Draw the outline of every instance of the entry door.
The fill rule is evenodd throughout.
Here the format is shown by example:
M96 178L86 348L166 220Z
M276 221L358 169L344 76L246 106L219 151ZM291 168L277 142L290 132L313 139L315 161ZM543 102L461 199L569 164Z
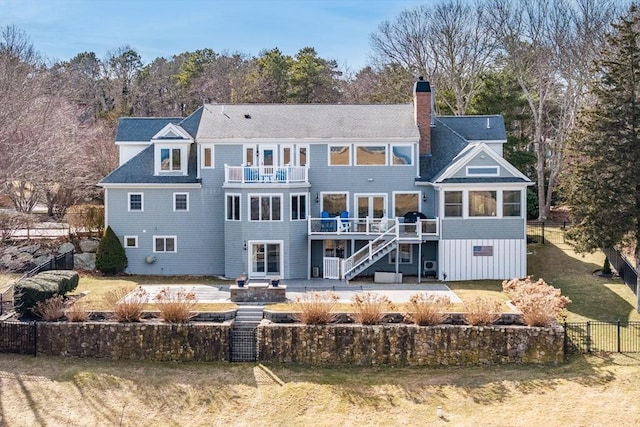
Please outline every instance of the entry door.
M281 276L281 262L282 258L281 249L281 243L251 242L250 245L251 249L250 272L250 278L254 277L262 277Z
M385 216L386 212L386 195L376 195L373 194L369 195L356 195L356 204L358 211L358 218L381 218Z
M259 151L259 157L260 155L259 164L261 166L277 166L277 146L260 146Z

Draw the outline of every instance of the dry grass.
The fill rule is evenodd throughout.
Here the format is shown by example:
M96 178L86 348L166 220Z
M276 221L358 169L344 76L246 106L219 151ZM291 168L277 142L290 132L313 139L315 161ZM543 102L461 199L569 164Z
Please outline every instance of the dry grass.
M159 310L159 316L164 320L171 323L185 323L195 316L193 309L197 303L197 299L194 293L188 292L183 288L173 289L166 287L161 289L155 297L154 301Z
M139 322L148 300L148 295L142 288L138 288L131 292L131 293L124 288L118 288L106 293L103 297L106 304L114 314L116 320L120 322Z
M67 319L72 322L84 322L88 320L91 314L90 311L87 310L86 305L83 300L78 300L69 306L65 311Z
M381 323L385 313L394 310L395 308L391 301L386 296L369 292L366 292L354 295L352 298L353 317L356 322L365 325L375 325Z
M522 319L524 323L529 326L548 326L562 319L564 310L572 301L565 296L562 296L560 290L549 285L542 279L534 281L530 276L524 279L514 279L503 282L503 289L511 298L516 307L522 312Z
M482 296L479 296L465 301L463 311L465 312L463 316L464 319L467 324L477 326L484 326L493 324L500 318L502 303L494 299Z
M422 326L429 326L441 324L448 318L448 314L446 313L446 309L451 306L450 298L445 296L428 295L424 293L412 295L408 304L409 310L405 318L415 324Z
M640 397L637 379L640 374L640 355L585 356L559 366L505 366L413 368L304 367L292 365L267 365L284 383L283 387L271 380L254 364L204 363L151 363L25 356L0 354L1 416L3 425L14 426L50 425L55 426L210 426L230 425L255 426L407 426L422 425L443 426L640 426L640 413L635 410ZM444 419L436 418L436 406L443 406Z
M35 306L33 310L34 313L41 318L46 321L57 321L63 319L65 316L65 311L64 309L65 305L63 296L57 295L44 301L38 302Z
M296 299L290 308L296 312L295 317L297 321L306 324L325 324L330 323L335 320L335 314L332 312L336 305L339 299L335 293L328 291L326 292L313 292L307 293Z

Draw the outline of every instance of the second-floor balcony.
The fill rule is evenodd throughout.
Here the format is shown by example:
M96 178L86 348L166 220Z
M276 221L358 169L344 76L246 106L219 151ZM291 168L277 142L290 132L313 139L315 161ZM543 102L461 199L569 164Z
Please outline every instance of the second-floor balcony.
M393 218L360 218L342 217L338 215L334 217L318 218L309 218L308 223L308 231L309 235L321 235L326 238L335 238L336 235L349 235L352 237L363 236L380 235L392 230L399 239L418 239L423 240L427 239L432 240L439 236L439 218L425 219L416 219L416 222L405 222L403 217Z
M308 167L304 166L233 166L225 165L225 183L248 184L301 184L308 183Z

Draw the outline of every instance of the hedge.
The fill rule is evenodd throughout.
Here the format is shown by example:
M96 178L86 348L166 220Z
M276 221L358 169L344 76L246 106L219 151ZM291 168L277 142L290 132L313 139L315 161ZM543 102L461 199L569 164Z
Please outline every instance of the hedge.
M38 302L42 302L56 295L63 295L76 289L79 282L79 274L73 271L61 270L53 270L40 273L33 277L21 279L16 284L14 288L14 304L16 311L22 314L28 313L35 307Z

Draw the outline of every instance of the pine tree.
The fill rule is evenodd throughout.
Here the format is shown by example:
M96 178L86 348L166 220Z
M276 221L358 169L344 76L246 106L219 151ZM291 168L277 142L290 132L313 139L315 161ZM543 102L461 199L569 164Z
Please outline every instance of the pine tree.
M111 275L124 272L128 264L126 253L119 239L109 226L105 231L104 235L100 241L96 254L96 268L105 275Z
M582 112L577 130L573 136L565 193L575 224L569 231L569 237L574 241L576 249L581 252L592 252L597 249L618 246L635 247L636 265L640 265L640 12L635 5L630 8L628 15L613 25L613 31L607 38L608 43L596 64L600 73L600 78L592 84L593 105L587 110Z

